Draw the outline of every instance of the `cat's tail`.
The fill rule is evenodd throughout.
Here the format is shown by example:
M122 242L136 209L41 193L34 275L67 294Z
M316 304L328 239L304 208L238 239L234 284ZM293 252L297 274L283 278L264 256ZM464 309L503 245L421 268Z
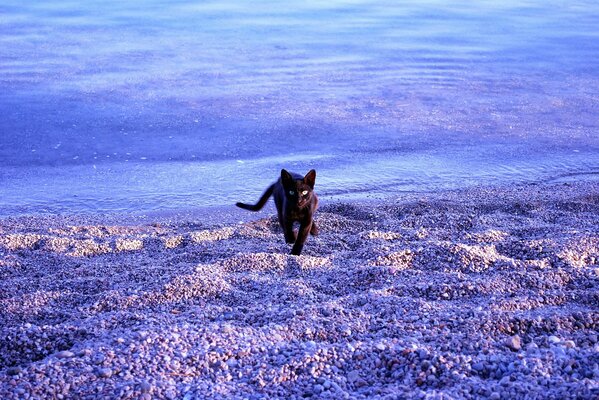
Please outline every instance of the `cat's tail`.
M257 203L254 205L247 204L239 202L236 203L236 206L247 210L253 211L257 211L261 210L266 203L269 198L273 193L275 184L273 184L265 191Z

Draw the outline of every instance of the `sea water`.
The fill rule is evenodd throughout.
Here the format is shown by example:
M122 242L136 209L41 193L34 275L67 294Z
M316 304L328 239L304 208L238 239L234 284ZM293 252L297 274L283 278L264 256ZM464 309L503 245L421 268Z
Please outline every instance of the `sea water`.
M409 191L430 191L471 186L591 179L599 177L599 3L595 1L507 1L413 0L193 1L189 0L81 1L3 0L0 6L0 214L146 212L232 205L236 201L253 202L284 168L300 173L317 169L317 191L323 199L383 198Z

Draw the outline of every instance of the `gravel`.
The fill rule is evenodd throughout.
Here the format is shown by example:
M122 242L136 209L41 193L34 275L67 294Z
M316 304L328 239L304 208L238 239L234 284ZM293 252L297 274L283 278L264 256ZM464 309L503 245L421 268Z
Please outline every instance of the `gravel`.
M591 399L599 397L599 274L599 182L473 189L467 191L401 195L396 201L324 202L316 217L321 236L309 238L301 257L291 256L274 218L265 213L255 222L210 227L199 220L162 220L146 224L106 224L78 216L8 218L0 221L0 398L154 399L369 398L473 398L564 398Z

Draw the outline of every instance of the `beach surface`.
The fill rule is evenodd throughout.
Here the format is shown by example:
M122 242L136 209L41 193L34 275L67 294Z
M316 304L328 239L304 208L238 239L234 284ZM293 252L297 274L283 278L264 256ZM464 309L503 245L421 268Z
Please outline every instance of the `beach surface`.
M255 221L219 223L216 214L207 222L202 218L165 218L141 222L105 216L20 217L0 219L0 399L55 398L108 399L297 398L567 398L590 399L599 397L599 182L584 182L472 188L462 191L403 194L388 200L324 202L316 217L321 235L309 238L301 256L291 256L273 213L249 214Z

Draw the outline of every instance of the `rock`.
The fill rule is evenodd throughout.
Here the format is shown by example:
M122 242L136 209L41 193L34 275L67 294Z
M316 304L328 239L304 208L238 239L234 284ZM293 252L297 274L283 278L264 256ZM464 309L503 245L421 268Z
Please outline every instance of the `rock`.
M553 344L557 344L561 342L561 339L556 336L552 335L548 337L548 339L549 343Z
M97 354L93 357L92 361L95 365L99 365L103 363L104 362L106 358L105 355L101 354Z
M430 363L428 360L423 360L421 364L421 370L423 371L427 371L430 367L431 364Z
M563 342L563 343L566 348L575 348L576 346L575 342L571 340L567 340Z
M474 364L473 363L472 368L476 371L481 372L483 371L485 367L483 362L478 362Z
M92 354L92 350L90 349L82 349L76 354L80 357L84 357L88 356Z
M183 397L183 400L191 400L195 398L194 393L190 391L188 391L188 393L187 391Z
M339 326L339 331L342 335L347 337L350 336L351 336L352 332L350 327L347 325L345 324L340 327Z
M97 375L100 377L104 378L108 378L112 376L112 370L109 368L102 368L98 370Z
M71 358L75 356L76 355L72 352L67 350L63 351L61 351L57 353L56 352L56 357L61 359L66 358Z
M324 391L324 387L322 385L318 384L314 386L313 392L318 395Z
M230 368L234 368L238 366L238 363L237 359L233 358L231 358L227 360L226 363Z
M18 367L11 367L7 369L6 373L10 376L18 375L22 371L20 367L16 366Z
M528 353L533 353L537 351L538 350L538 346L534 342L530 342L527 346L526 349Z
M505 343L507 347L514 351L518 351L521 350L521 339L519 335L515 335L506 339Z
M152 386L150 383L144 380L140 384L140 389L142 393L147 393L151 390Z
M368 384L364 379L360 378L355 382L355 386L358 388L360 388L368 385Z
M559 358L564 357L566 354L566 352L563 347L555 347L551 350L554 356L554 357Z
M359 375L359 371L355 370L352 370L348 375L348 381L353 382L357 381L358 380L360 376Z

